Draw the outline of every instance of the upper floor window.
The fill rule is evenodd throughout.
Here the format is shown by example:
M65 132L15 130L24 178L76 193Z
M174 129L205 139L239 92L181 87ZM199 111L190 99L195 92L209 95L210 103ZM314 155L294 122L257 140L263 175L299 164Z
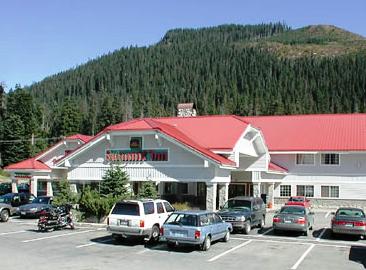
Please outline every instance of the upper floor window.
M324 165L339 165L340 157L339 159L339 154L331 153L327 153L325 154L321 154L321 164Z
M296 164L301 165L314 165L315 163L315 155L313 154L297 154L296 157Z

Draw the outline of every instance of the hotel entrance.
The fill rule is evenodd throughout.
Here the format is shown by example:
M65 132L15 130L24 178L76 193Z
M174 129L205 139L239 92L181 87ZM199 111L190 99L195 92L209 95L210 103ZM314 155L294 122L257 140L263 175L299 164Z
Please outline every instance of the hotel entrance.
M253 184L251 183L246 183L242 182L244 183L234 183L236 184L231 183L229 186L229 198L232 198L238 196L253 196Z

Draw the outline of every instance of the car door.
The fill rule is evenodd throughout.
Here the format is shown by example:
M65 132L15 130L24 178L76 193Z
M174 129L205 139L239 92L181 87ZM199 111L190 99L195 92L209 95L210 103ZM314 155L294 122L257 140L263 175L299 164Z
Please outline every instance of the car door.
M160 227L161 227L167 218L168 216L165 210L162 202L157 202L156 205L158 220Z
M227 227L225 223L222 219L218 214L214 213L215 227L219 228L218 229L218 238L220 239L222 238L226 235L227 231Z
M208 213L209 226L210 228L212 241L218 240L220 237L220 229L217 223L217 219L215 219L215 215L214 213L210 213L209 215Z

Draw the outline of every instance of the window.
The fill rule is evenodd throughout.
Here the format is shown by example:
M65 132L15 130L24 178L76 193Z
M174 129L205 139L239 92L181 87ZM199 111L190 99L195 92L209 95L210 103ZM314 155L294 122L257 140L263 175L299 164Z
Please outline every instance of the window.
M299 165L314 165L315 163L315 155L313 154L297 154L296 157L296 164Z
M280 185L280 197L290 197L291 195L291 185Z
M188 183L178 183L178 194L188 194Z
M164 205L160 202L158 202L157 205L157 211L160 215L160 213L164 213L165 212L163 206Z
M339 186L321 186L321 197L338 198L339 198Z
M325 154L321 154L321 164L324 165L339 165L339 154L329 153Z
M173 194L173 187L172 183L164 183L164 194Z
M155 212L154 207L154 203L152 202L145 202L147 203L143 203L143 204L145 215L152 214Z
M314 186L310 185L297 185L297 196L314 197Z
M139 210L139 205L136 203L117 203L113 209L112 212L112 214L121 215L125 215L138 216L140 215Z
M174 212L174 208L167 202L163 202L166 210L166 212Z

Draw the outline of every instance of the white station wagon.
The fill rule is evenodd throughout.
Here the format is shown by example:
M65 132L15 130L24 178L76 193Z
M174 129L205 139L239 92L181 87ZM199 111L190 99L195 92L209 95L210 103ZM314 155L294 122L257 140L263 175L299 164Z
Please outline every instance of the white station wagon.
M112 233L113 240L121 240L122 238L133 237L143 237L147 240L152 241L158 241L160 234L160 228L168 217L174 210L170 203L164 200L159 199L155 200L149 199L144 199L140 200L126 200L116 203L113 207L107 220L107 230Z

